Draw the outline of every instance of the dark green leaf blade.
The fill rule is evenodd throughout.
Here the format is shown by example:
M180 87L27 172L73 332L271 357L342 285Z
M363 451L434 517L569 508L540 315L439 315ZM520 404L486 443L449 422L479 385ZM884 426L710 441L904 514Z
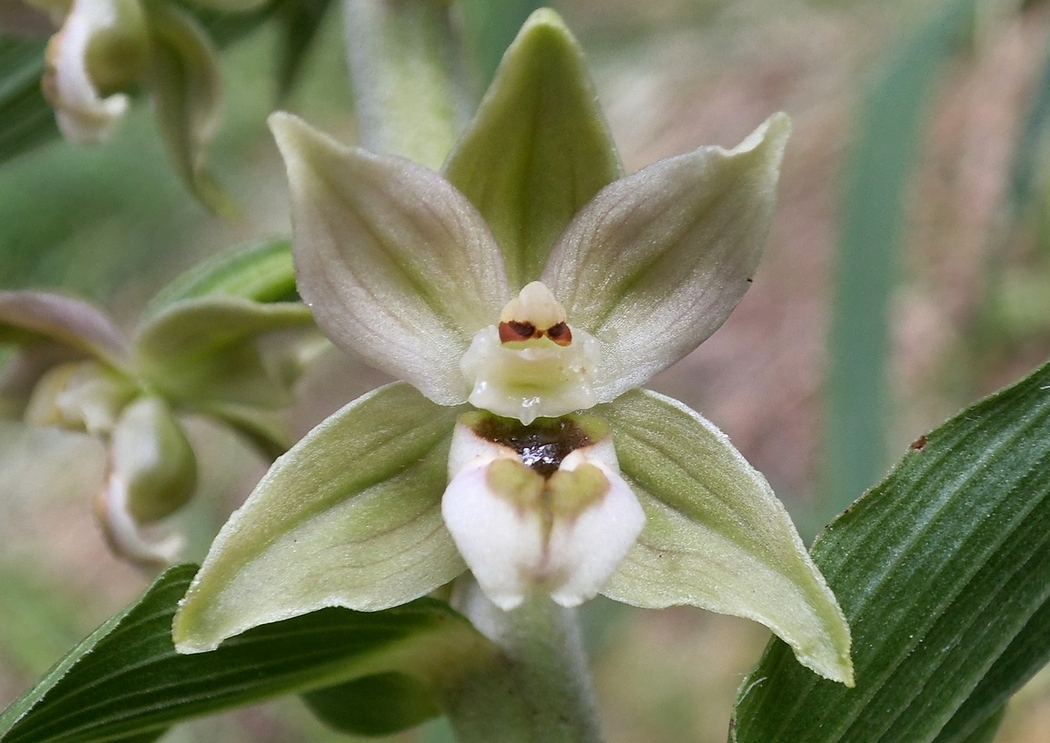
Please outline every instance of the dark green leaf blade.
M874 743L967 740L1050 656L1050 469L1050 368L1049 364L1016 385L974 405L916 443L893 473L828 527L811 550L836 595L851 625L857 685L853 691L821 680L796 665L786 647L774 642L744 685L738 699L733 740L743 743L860 741Z
M233 639L211 653L177 655L170 639L171 618L197 567L183 564L166 572L137 604L96 631L0 717L0 739L3 743L121 741L149 740L149 735L183 719L283 694L305 692L381 673L400 672L435 686L492 657L492 647L468 622L441 602L424 599L389 611L365 614L336 608L257 628Z

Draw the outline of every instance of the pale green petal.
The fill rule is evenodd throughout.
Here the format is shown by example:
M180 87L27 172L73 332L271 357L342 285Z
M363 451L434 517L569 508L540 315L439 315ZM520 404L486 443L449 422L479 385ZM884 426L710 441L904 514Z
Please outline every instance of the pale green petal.
M642 504L648 520L644 531L602 593L614 599L650 609L684 604L751 619L764 624L791 646L800 663L826 677L852 686L849 629L833 594L810 558L787 513L760 473L753 469L719 429L678 401L645 390L630 392L614 403L595 410L612 424L621 471Z
M445 176L468 197L487 220L503 252L512 289L517 290L538 277L553 244L580 209L602 188L622 175L620 162L599 106L581 49L558 15L547 8L532 13L507 52L477 112L445 164Z
M146 321L137 334L135 348L138 371L154 388L190 407L201 406L206 400L270 408L282 407L290 402L287 380L281 370L270 364L257 342L260 335L289 328L307 328L312 326L312 315L302 302L261 303L237 297L214 295L174 303Z
M749 286L765 244L773 213L779 169L791 122L785 115L777 113L733 150L710 147L658 162L607 187L580 213L552 251L542 279L566 309L570 324L588 330L604 344L595 390L600 402L607 402L647 380L693 350L723 323Z
M89 303L63 295L31 291L2 291L0 295L0 345L8 343L23 345L49 341L60 344L78 353L95 357L119 369L126 364L127 351L125 339L107 315Z
M496 323L501 309L510 298L503 261L481 216L444 178L413 162L344 146L289 114L277 113L269 120L287 166L293 203L295 260L300 292L313 311L319 326L337 346L361 356L376 367L410 383L439 405L465 402L469 390L458 365L478 329Z
M453 579L466 569L441 519L440 502L446 484L448 452L455 418L464 409L437 407L404 383L393 383L356 400L327 419L275 463L246 502L224 526L175 617L174 638L181 653L212 649L225 639L255 626L333 606L372 611L399 605L426 594Z

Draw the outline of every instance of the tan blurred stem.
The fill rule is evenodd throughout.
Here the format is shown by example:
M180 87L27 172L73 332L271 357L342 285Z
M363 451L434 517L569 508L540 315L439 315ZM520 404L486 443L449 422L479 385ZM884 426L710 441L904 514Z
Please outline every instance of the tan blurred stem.
M461 59L449 14L449 3L444 0L344 0L347 52L362 146L373 151L404 156L437 170L448 154L469 114Z
M468 617L480 631L500 647L504 655L503 663L485 666L444 695L445 711L460 743L601 743L599 727L575 610L560 607L545 596L532 597L514 611L506 612L491 604L469 574L457 580L452 605Z

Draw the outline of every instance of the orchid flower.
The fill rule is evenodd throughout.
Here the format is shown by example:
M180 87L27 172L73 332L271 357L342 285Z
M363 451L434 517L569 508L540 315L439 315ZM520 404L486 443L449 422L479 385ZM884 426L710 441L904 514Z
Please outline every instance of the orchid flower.
M288 295L291 282L291 255L286 241L260 243L213 259L180 277L158 295L130 340L110 317L92 304L68 296L38 291L0 291L0 346L13 345L20 349L0 375L0 411L22 415L25 423L84 432L98 439L108 450L105 478L94 509L107 542L119 557L153 571L176 561L183 541L177 533L158 537L154 526L183 506L197 490L197 461L179 416L189 413L204 415L232 427L271 459L287 449L289 437L275 411L291 402L290 387L298 370L295 357L315 333L308 308ZM281 332L295 335L267 345L267 335Z
M767 482L714 426L684 404L638 387L694 349L722 324L750 284L769 230L789 119L775 114L733 150L707 146L623 176L576 43L555 14L534 13L506 55L494 82L440 174L405 159L345 146L289 114L275 113L270 122L287 167L293 200L294 248L298 285L320 328L334 343L400 380L355 400L319 425L275 464L222 530L175 617L174 638L180 652L204 651L251 627L330 606L372 611L400 605L437 589L469 569L493 604L509 612L537 593L572 607L598 594L646 608L686 604L759 620L788 642L801 662L826 677L852 684L848 628L831 593Z

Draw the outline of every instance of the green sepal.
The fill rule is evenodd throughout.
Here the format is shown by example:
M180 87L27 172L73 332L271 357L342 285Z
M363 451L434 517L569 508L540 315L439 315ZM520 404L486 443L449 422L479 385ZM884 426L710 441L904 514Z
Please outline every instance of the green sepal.
M0 345L10 344L25 346L38 343L50 342L66 347L77 354L96 358L118 369L126 366L128 350L125 340L108 315L85 301L54 293L31 291L1 291L0 296Z
M853 672L850 657L850 631L831 591L809 556L784 507L759 472L753 469L722 432L682 403L650 391L630 392L615 402L594 409L611 423L621 473L643 505L648 520L643 532L602 593L618 601L646 608L688 605L759 621L787 642L801 663L823 676L853 686Z
M175 641L184 652L211 650L223 640L255 626L333 606L373 611L403 604L449 582L466 568L443 522L439 505L446 485L448 454L455 418L465 407L442 407L432 403L407 384L399 382L382 387L345 406L314 429L274 465L218 535L174 622Z
M981 739L978 730L990 724L1009 698L1050 659L1050 364L1018 383L974 405L916 441L891 474L833 521L813 544L812 556L835 591L853 631L857 688L848 691L805 674L791 659L784 646L774 641L738 693L734 740L743 743L841 743L847 741L906 741L910 743L957 743Z
M146 309L145 316L153 316L177 301L215 295L233 296L264 303L294 301L298 299L292 260L291 241L285 237L256 241L208 258L178 276L156 294Z
M304 695L303 700L313 713L332 728L353 735L376 736L390 735L417 725L441 714L441 710L431 690L422 681L407 674L392 672L359 679L336 686L318 690Z
M191 408L215 402L273 409L290 403L288 375L264 353L258 342L260 336L279 330L310 327L313 321L309 310L301 303L260 303L232 296L212 295L178 302L149 319L140 327L135 343L136 361L139 373L157 390Z
M399 608L370 614L332 608L253 630L207 654L179 655L171 640L172 617L197 568L181 564L164 573L138 602L107 622L54 666L40 681L0 715L1 743L68 743L137 742L151 740L170 725L186 719L287 694L300 694L382 674L399 673L420 681L437 696L475 669L497 663L498 651L469 622L442 602L423 599Z
M207 150L219 126L222 101L221 79L216 53L207 34L191 15L170 4L154 3L149 6L148 19L151 35L151 61L145 83L152 99L157 124L177 173L191 193L207 208L219 215L232 218L240 214L240 209L220 187L206 166Z
M575 215L602 187L622 176L622 167L599 106L581 49L558 15L547 8L533 12L509 48L475 116L443 166L445 175L478 209L485 218L503 252L511 287L516 291L539 276L552 245Z

